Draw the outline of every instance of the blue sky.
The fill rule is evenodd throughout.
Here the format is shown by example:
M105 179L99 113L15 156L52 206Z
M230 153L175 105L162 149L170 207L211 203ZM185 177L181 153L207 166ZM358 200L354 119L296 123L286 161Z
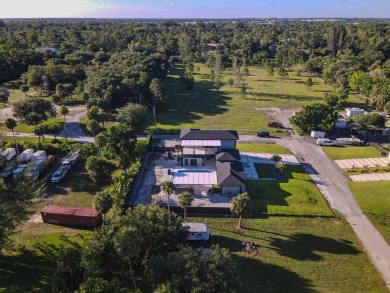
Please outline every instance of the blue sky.
M121 18L240 18L263 17L374 17L390 17L390 0L0 0L0 18L53 17L76 17Z

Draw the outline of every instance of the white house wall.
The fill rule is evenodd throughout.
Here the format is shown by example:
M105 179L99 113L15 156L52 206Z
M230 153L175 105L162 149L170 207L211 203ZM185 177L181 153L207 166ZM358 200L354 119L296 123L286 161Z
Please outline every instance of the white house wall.
M183 155L215 155L218 151L218 147L183 147Z

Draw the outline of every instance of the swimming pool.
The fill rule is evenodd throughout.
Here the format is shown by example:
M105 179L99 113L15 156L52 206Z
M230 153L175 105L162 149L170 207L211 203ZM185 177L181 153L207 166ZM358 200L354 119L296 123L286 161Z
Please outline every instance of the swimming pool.
M181 169L176 172L183 173L185 172L186 173L211 173L211 171L210 170L200 169Z

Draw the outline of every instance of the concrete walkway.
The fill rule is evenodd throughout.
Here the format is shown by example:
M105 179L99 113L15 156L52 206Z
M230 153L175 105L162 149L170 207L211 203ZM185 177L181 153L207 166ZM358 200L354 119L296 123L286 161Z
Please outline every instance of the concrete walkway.
M349 177L352 181L357 182L376 181L380 181L385 180L389 181L390 179L390 173L375 173L371 174L367 174L351 175Z
M335 162L340 168L345 169L350 169L354 167L357 168L362 168L366 166L370 167L383 166L381 167L388 166L389 166L390 162L390 158L384 157L379 157L377 158L371 158L353 159L339 160L335 160Z
M271 160L271 157L275 154L271 153L261 153L241 152L240 155L242 164L245 172L249 180L255 180L260 179L255 169L254 164L258 163L267 164L274 164L274 161ZM280 161L286 165L300 165L297 159L294 155L288 154L278 154L283 159Z

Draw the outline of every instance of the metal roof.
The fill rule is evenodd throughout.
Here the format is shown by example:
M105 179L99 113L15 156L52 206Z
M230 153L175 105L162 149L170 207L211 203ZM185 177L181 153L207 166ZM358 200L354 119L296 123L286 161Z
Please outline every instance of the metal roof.
M193 223L187 222L182 224L187 230L188 232L197 233L203 233L208 232L208 224L206 223Z
M181 142L181 146L221 146L221 141L219 140L182 140Z
M217 180L215 172L183 172L184 170L180 172L176 171L173 174L173 183L176 185L189 185L196 184L209 185L216 184Z

